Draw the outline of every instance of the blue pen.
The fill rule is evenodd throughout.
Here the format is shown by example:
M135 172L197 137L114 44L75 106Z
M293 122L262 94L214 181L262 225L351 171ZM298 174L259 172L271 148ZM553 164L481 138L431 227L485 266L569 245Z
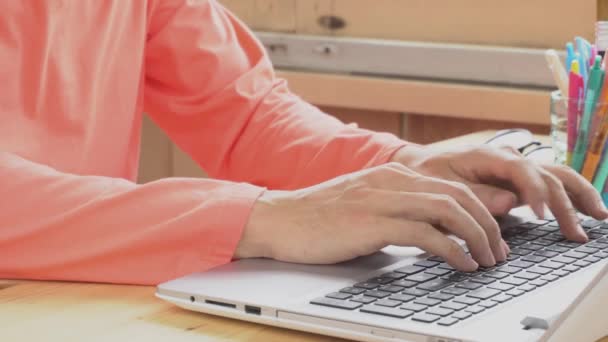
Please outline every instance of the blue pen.
M583 79L584 88L586 91L589 75L588 69L582 64L586 64L586 60L582 55L581 53L577 52L575 54L575 58L579 61L580 69L580 74Z
M566 59L566 63L567 73L570 73L571 69L572 61L576 58L575 55L574 45L572 42L568 42L566 45L566 53L567 51Z

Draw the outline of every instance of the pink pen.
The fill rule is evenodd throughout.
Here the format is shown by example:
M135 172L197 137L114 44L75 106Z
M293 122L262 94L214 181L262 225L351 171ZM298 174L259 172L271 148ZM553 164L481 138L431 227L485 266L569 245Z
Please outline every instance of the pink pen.
M590 66L592 67L595 61L595 58L598 54L597 46L594 43L591 48L591 54L589 60Z
M572 62L569 78L569 94L567 128L567 164L571 163L572 156L577 139L578 133L578 125L579 117L582 112L581 107L584 88L584 82L582 77L580 74L580 66L579 61L575 59Z

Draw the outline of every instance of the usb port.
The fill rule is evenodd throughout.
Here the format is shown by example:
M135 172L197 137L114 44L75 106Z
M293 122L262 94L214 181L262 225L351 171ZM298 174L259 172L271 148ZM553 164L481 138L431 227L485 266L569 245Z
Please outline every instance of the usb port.
M257 315L261 315L261 308L259 307L247 305L245 305L245 312L249 314Z

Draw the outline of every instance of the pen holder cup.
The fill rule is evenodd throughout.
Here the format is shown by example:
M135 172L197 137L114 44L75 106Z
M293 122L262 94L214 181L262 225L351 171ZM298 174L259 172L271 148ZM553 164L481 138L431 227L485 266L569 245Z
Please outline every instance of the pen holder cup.
M608 194L604 189L605 177L599 175L606 173L601 171L602 165L606 163L601 157L604 152L604 147L608 130L600 126L608 127L608 120L602 119L608 107L608 103L603 102L588 102L563 97L559 91L553 91L551 95L550 115L551 127L550 133L552 142L552 146L555 156L555 163L570 166L594 184L595 188L603 195L604 202L608 205ZM580 145L580 150L576 148ZM603 165L605 169L608 165Z
M583 115L586 109L591 113L587 133L587 142L585 152L591 147L596 130L600 123L595 120L598 116L597 114L603 108L608 108L608 103L586 103L577 99L571 99L562 96L558 90L551 93L550 110L550 132L552 147L554 151L556 164L569 165L568 152L574 150L578 136L581 134L580 127L584 120ZM575 123L569 122L569 116L575 118Z

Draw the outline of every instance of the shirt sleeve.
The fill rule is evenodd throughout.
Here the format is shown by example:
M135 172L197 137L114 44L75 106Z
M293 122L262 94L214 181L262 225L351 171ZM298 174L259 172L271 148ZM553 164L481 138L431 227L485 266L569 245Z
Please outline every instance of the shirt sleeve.
M0 196L3 200L0 210L0 278L18 279L68 280L152 285L193 272L201 271L230 262L254 202L264 189L250 185L215 180L175 178L139 185L122 179L94 176L82 176L69 174L29 161L10 153L0 153Z
M390 134L376 133L345 124L328 115L291 93L285 81L276 77L270 61L263 48L246 27L216 1L159 0L152 4L146 55L146 76L145 99L146 111L159 126L212 177L237 181L244 181L275 189L295 189L318 183L343 174L386 162L405 142Z

